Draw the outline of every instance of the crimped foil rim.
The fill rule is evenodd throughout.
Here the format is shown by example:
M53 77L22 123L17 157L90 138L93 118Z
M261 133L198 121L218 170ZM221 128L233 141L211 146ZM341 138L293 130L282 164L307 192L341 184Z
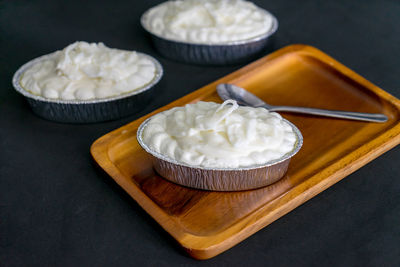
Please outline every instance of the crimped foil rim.
M148 153L159 159L169 162L169 163L185 167L210 171L243 171L256 169L261 168L269 167L276 164L280 163L292 157L299 151L303 144L303 137L299 129L292 123L286 119L282 118L282 120L289 124L292 128L296 136L297 141L293 150L287 153L280 158L267 162L263 164L258 164L244 167L232 168L221 168L211 167L195 166L176 161L151 149L143 142L142 135L144 129L149 121L153 117L150 117L143 122L139 127L137 131L137 139L140 146Z
M260 8L272 18L272 25L269 30L265 33L261 35L255 36L255 37L243 40L231 41L220 43L210 43L212 42L203 43L187 42L175 40L168 38L162 36L153 32L146 27L144 22L144 18L150 10L151 9L150 7L141 17L140 22L144 30L150 34L155 36L166 41L173 42L179 44L198 46L207 46L211 47L213 46L217 47L232 46L247 44L259 41L267 38L274 34L277 30L279 24L277 19L273 14L268 11L264 9Z
M98 99L82 100L72 100L52 99L37 95L33 94L26 90L20 85L20 81L23 74L30 68L34 65L41 61L46 59L51 56L58 51L52 53L41 56L33 59L22 65L15 73L12 80L12 83L16 91L24 96L34 100L44 102L56 104L67 104L71 105L92 104L108 102L121 99L130 97L141 93L150 89L159 82L163 75L163 69L161 64L156 59L149 55L135 51L138 55L144 56L150 60L154 63L156 69L156 73L153 79L145 86L140 89L129 92L124 94L120 94L112 97Z

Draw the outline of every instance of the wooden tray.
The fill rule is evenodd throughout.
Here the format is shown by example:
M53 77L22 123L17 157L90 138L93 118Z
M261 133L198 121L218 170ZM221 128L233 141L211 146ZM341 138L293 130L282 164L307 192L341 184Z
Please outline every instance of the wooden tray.
M310 46L292 45L275 52L229 75L169 104L98 139L91 147L91 153L100 166L125 190L193 257L199 259L210 258L228 249L295 208L396 145L400 142L400 101L347 68L322 52ZM223 82L236 84L245 88L273 104L292 105L364 112L385 113L390 119L384 124L360 122L303 115L283 115L300 129L304 137L304 145L298 154L292 159L286 176L277 183L260 189L241 192L210 192L187 188L168 182L155 173L146 154L137 143L136 132L139 125L151 115L170 108L199 100L221 102L216 93L216 85Z

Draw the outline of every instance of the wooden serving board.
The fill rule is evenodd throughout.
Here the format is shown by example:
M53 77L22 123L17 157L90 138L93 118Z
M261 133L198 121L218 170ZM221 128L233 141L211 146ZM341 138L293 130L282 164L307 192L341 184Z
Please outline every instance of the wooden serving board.
M91 153L100 166L147 212L195 259L205 259L210 258L228 249L287 213L383 153L400 143L400 101L317 49L302 45L292 45L279 50L231 74L173 102L98 139L91 147ZM292 158L286 177L271 185L260 189L240 192L212 192L192 189L180 186L167 181L155 173L149 159L136 140L136 132L139 125L148 117L166 109L202 100L220 102L215 89L218 83L233 83L245 88L274 105L289 105L364 112L383 113L390 117L387 123L371 123L303 115L281 114L295 124L303 134L304 144L299 153Z

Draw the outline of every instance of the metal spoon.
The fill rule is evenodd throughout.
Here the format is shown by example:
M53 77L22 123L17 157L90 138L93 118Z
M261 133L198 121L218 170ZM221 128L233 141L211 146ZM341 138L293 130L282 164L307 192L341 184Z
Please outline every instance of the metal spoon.
M346 111L326 110L322 109L301 107L287 106L273 106L266 103L262 100L256 96L246 90L234 85L230 84L218 84L217 89L218 95L224 100L231 99L235 100L239 103L237 104L255 107L263 107L270 111L282 111L286 112L308 114L331 117L346 119L365 121L376 122L385 122L389 119L384 114L351 112Z

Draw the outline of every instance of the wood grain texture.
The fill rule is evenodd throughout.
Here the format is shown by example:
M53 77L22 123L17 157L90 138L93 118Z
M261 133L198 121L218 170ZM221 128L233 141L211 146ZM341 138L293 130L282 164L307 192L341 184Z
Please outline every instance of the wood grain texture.
M292 45L279 50L231 74L173 102L98 139L91 147L91 153L100 166L125 190L195 259L205 259L210 258L228 249L295 208L396 145L400 142L400 101L317 49L302 45ZM299 153L292 158L288 171L284 178L269 186L259 189L240 192L210 192L183 187L167 181L159 176L153 169L149 158L137 143L136 132L139 125L148 117L169 108L195 102L199 100L221 102L216 93L216 85L223 82L236 84L247 89L273 105L290 105L362 112L385 113L390 119L385 123L370 123L302 115L281 114L287 119L294 123L303 134L304 144Z

